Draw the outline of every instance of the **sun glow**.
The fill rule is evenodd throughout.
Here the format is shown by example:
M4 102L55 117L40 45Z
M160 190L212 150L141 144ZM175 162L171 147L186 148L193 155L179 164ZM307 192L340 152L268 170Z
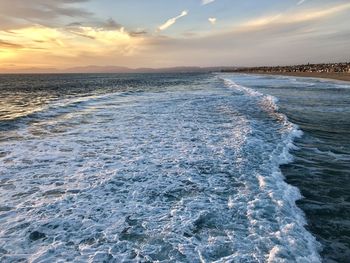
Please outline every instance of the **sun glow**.
M123 56L129 56L134 54L143 41L143 37L132 37L124 28L114 29L109 29L89 27L84 27L50 28L38 25L9 31L0 31L0 38L3 43L0 47L0 57L2 63L15 63L18 65L26 65L30 64L37 65L39 61L46 57L57 61L52 61L49 63L59 65L61 62L61 58L78 58L83 54L86 56L112 56L116 55Z
M331 61L336 60L348 60L349 30L347 23L350 12L350 0L326 1L319 3L315 1L280 1L276 6L273 0L269 0L254 7L255 12L246 12L248 7L241 0L229 5L226 1L204 0L197 0L197 5L183 0L172 4L171 9L157 1L136 1L132 4L111 0L100 1L70 0L0 0L0 73L13 72L70 72L76 70L92 70L93 66L109 71L111 67L146 68L193 66L215 66L276 64Z
M16 56L16 52L13 50L6 49L0 48L0 60L2 61L6 59L12 58Z

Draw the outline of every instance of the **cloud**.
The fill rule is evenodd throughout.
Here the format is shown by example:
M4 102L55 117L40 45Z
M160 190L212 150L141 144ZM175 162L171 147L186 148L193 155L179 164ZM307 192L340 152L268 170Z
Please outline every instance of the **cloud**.
M69 24L64 28L66 31L76 35L90 39L96 39L94 35L87 33L86 30L88 28L93 28L96 30L94 31L103 32L108 32L121 30L123 31L125 30L123 26L116 22L111 18L110 18L105 21L91 24L92 23L88 23L74 22Z
M215 2L215 0L202 0L202 5L205 5Z
M316 62L350 60L348 49L350 32L345 18L349 15L345 11L350 9L350 4L340 4L314 9L293 11L251 20L223 30L217 30L202 34L181 38L153 38L146 53L152 55L152 63L162 66L179 65L200 65L204 66L223 65L262 65L295 64L311 61Z
M69 23L67 26L67 27L71 27L82 26L83 24L79 22L71 22L73 23Z
M148 32L147 31L142 29L137 29L139 30L130 31L129 34L134 37L138 37L147 35Z
M183 10L181 14L173 18L168 19L165 23L158 27L158 30L161 31L165 30L171 26L176 23L176 21L182 17L186 16L187 14L188 16L188 12L187 10Z
M117 23L114 19L110 18L105 21L94 21L78 22L74 22L67 24L64 28L68 31L73 32L79 30L79 28L86 27L93 27L98 29L107 30L117 30L123 28L124 28L121 24Z
M110 18L106 20L106 22L102 24L102 27L106 29L118 29L122 28L122 25L116 22L114 19Z
M80 26L65 28L53 28L37 25L19 29L14 29L9 32L2 31L0 43L0 61L3 63L12 63L20 65L27 63L33 66L41 66L45 63L52 64L54 60L55 66L74 65L77 63L92 63L101 59L107 59L116 58L121 59L124 57L134 56L140 46L142 46L143 36L134 37L123 28L117 29L111 29L97 28L86 26Z
M303 4L306 0L301 0L296 4L299 5Z
M45 67L54 64L58 67L62 67L65 65L76 65L76 63L93 63L99 59L107 60L112 58L117 59L132 56L142 47L142 43L147 36L147 32L143 29L131 30L127 30L120 24L111 18L104 20L100 19L77 4L90 1L88 0L0 0L0 64L33 65L31 66Z
M0 30L0 65L14 65L18 68L31 67L50 68L48 67L64 68L85 65L121 65L131 67L159 67L200 65L204 66L223 65L245 65L299 63L310 61L350 60L348 49L350 32L346 21L350 8L350 3L343 4L329 4L312 8L298 8L268 16L256 17L252 19L231 24L225 23L215 30L211 30L204 26L205 31L201 31L194 27L190 30L176 34L172 37L161 34L150 34L146 32L147 26L138 28L128 29L114 20L99 19L92 15L79 15L67 17L61 13L56 13L55 26L33 22L39 21L46 22L42 16L38 19L32 19L27 16L20 21L27 21L30 25ZM161 27L163 31L173 25L181 17L188 14L184 11L178 16L167 21ZM72 8L68 0L64 0L57 7ZM2 21L10 23L9 18L3 19L0 8L0 27L3 27ZM57 1L41 0L41 3L51 3ZM40 0L32 0L38 4ZM21 0L10 0L15 2ZM4 0L0 0L2 5Z
M55 25L60 22L60 18L64 17L69 19L74 17L87 18L93 15L89 12L82 8L75 7L74 4L89 1L87 0L14 0L0 0L0 19L6 19L6 24L0 23L0 29L6 29L27 26L32 24Z
M310 21L321 20L338 14L339 13L350 9L350 3L342 4L331 7L325 9L309 10L303 11L296 13L289 12L287 13L268 16L263 17L251 20L246 22L241 25L242 29L253 29L255 28L269 26L277 24L288 24L305 22Z
M208 18L208 21L213 25L215 25L217 20L217 19L213 17L209 17L211 18Z
M0 49L2 48L6 48L15 49L22 48L23 46L19 44L11 43L12 42L2 41L0 38Z

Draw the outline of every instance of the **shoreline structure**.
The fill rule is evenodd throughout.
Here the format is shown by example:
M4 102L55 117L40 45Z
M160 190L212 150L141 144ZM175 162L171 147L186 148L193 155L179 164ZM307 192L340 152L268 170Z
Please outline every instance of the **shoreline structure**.
M226 70L226 68L220 72L229 73L241 73L256 74L279 75L289 76L304 77L308 77L323 78L339 80L344 81L350 81L350 61L345 63L336 63L308 64L288 66L272 66L250 67L241 67L239 68Z

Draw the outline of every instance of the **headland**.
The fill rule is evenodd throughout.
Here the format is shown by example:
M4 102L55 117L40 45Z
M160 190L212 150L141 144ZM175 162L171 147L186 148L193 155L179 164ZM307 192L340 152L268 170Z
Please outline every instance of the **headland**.
M309 64L286 66L272 66L250 67L242 67L234 69L226 70L222 70L222 72L230 72L245 73L258 74L279 75L290 76L303 77L307 77L322 78L339 80L344 81L350 81L350 61L345 63L333 63L313 64Z

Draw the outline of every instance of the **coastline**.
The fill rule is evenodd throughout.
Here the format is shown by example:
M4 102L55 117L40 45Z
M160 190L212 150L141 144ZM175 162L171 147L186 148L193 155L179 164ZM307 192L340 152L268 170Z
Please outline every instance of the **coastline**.
M242 71L240 72L236 72L237 73L253 74L272 75L290 76L301 77L306 77L319 78L335 80L342 81L350 82L350 74L348 73L331 73L323 72L325 73L313 72L270 72L250 71ZM236 73L234 72L232 72L232 73Z

